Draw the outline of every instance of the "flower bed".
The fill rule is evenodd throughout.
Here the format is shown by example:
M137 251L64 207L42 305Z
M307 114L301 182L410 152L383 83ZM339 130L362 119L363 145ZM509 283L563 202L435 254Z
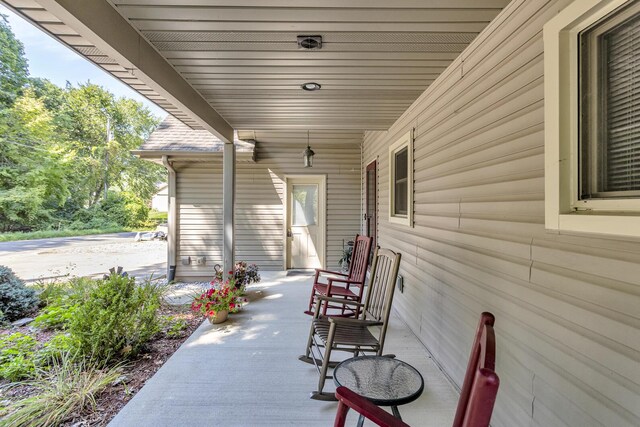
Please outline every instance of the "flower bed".
M76 279L66 284L52 284L45 286L40 294L42 306L32 313L37 320L22 327L0 326L0 419L10 425L71 425L94 426L106 425L191 334L202 321L185 306L173 306L162 303L164 288L147 283L136 285L132 279L111 276L104 280Z

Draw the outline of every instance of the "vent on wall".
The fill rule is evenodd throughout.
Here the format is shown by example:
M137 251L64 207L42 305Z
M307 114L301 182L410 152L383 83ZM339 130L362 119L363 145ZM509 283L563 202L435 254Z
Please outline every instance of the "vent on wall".
M305 50L318 50L322 48L322 35L298 35L297 40L298 48Z

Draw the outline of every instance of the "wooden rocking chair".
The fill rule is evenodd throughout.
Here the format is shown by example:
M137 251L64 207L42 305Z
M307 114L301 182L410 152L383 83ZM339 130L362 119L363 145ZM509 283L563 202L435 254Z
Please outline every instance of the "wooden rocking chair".
M362 297L367 270L369 264L371 247L373 238L365 236L356 235L352 254L348 274L326 270L316 269L308 310L305 313L313 316L313 307L316 296L325 296L360 302ZM327 315L327 310L331 308L340 310L340 315L353 315L357 316L358 312L353 312L343 305L332 304L328 300L323 307L323 314Z
M495 336L493 328L494 316L490 313L484 312L481 316L476 332L454 420L453 427L488 427L490 422L499 386L499 379L495 372ZM334 427L344 427L347 414L349 409L353 409L378 425L384 427L409 427L408 425L365 398L345 387L337 387L336 396L340 402L337 410Z
M367 295L364 304L343 299L321 296L317 297L314 315L311 326L305 354L298 358L302 361L315 364L320 374L318 390L311 393L311 399L336 401L334 393L322 393L327 378L333 378L327 374L329 367L334 367L338 363L330 361L331 351L341 351L348 352L355 356L367 353L382 354L400 262L402 256L387 249L376 248L373 259ZM360 315L356 318L347 318L323 315L321 308L329 303L348 306ZM375 336L368 328L375 326L380 328Z

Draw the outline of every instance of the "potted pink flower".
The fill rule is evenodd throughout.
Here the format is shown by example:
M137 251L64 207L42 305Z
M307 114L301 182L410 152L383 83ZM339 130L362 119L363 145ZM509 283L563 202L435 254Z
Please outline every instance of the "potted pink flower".
M248 264L244 261L239 261L235 263L234 270L227 273L228 277L233 277L235 286L244 288L247 285L260 282L261 278L259 274L259 267L255 264ZM223 277L223 272L222 267L218 264L214 265L215 272L215 276L214 280L222 281Z
M210 288L194 298L191 307L192 311L198 312L207 317L212 324L223 323L227 318L228 314L237 312L246 301L246 299L240 297L239 292L235 287L235 279L230 279L221 284L217 281L212 281Z

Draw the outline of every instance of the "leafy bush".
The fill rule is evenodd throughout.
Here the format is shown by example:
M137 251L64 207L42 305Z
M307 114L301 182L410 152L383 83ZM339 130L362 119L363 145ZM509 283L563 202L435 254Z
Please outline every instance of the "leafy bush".
M25 383L38 390L37 394L12 403L6 409L7 415L2 418L3 425L12 426L58 426L75 414L88 407L95 408L97 395L112 383L117 382L121 375L121 370L118 366L108 369L100 369L90 366L85 363L76 363L73 357L66 355L57 360L50 371L39 371L39 376L34 380Z
M149 228L156 228L159 224L167 223L168 219L168 212L162 212L152 209L149 213L147 219L145 223Z
M14 334L0 336L0 378L8 379L13 382L33 376L36 370L34 358L37 342L33 337L20 333L12 333Z
M260 282L261 278L259 274L259 267L255 264L248 265L245 261L237 261L234 267L233 276L235 287L245 287L250 284ZM224 274L222 268L219 264L214 265L215 273L215 281L222 283Z
M38 316L34 319L33 326L43 329L50 330L63 330L67 328L73 318L73 315L78 305L67 306L57 305L51 305L44 308Z
M68 284L56 281L44 282L46 281L38 281L34 286L38 294L38 297L40 301L40 306L47 306L68 293Z
M15 382L23 379L32 377L34 375L36 368L33 358L27 355L17 355L9 361L0 365L0 378L4 378L12 382Z
M86 299L89 294L97 285L97 281L87 278L75 278L65 283L49 283L41 286L41 291L39 297L42 305L46 305L33 322L33 326L44 329L55 330L62 330L67 329L71 321L78 306Z
M175 339L179 338L183 336L184 332L188 326L188 322L184 319L172 316L169 316L165 321L166 325L164 329L165 329L165 334L168 338Z
M27 312L36 307L38 300L34 290L26 287L23 281L16 276L10 268L4 266L0 266L0 311L7 320L15 320L20 318Z
M50 366L54 365L64 357L75 359L78 354L78 344L76 340L68 334L61 333L55 335L47 342L43 346L35 355L36 361L36 365L42 367Z
M137 286L134 279L113 274L106 279L97 281L97 286L90 290L84 301L75 310L68 329L70 334L78 343L79 348L82 353L98 360L107 361L123 357L130 357L139 353L147 342L161 329L157 311L161 304L164 288L148 282Z
M150 209L142 199L129 192L112 192L108 192L107 201L102 201L94 205L87 209L80 209L74 213L70 228L74 229L105 228L126 227L136 227L144 224L147 220Z

